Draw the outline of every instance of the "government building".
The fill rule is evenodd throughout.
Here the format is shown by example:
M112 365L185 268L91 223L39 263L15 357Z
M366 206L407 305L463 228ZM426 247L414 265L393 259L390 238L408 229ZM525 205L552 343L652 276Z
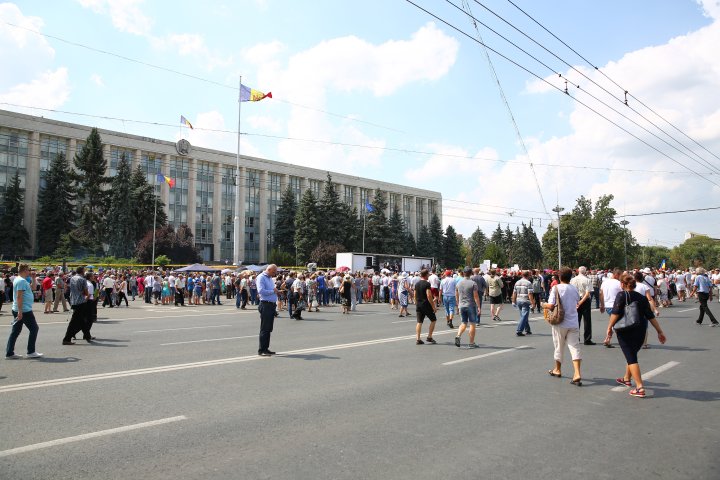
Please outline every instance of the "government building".
M108 166L107 176L115 176L120 158L124 155L131 162L133 170L139 165L147 174L148 182L154 185L165 205L169 223L176 227L184 223L191 227L204 261L232 262L233 257L236 180L240 185L240 222L245 238L240 244L239 258L246 264L266 262L273 245L273 229L282 194L290 185L298 201L306 189L312 189L316 196L321 197L328 171L241 155L239 179L236 174L236 154L193 146L183 139L177 143L118 132L99 129ZM44 173L57 153L64 153L70 161L82 147L93 127L0 110L0 196L17 171L25 194L24 223L30 235L34 255L37 243L38 192L43 187ZM361 210L376 188L385 192L389 215L396 205L416 239L420 228L436 213L442 221L442 198L440 193L386 182L372 180L336 172L329 172L337 188L341 200ZM156 182L158 172L175 180L175 187L171 189Z

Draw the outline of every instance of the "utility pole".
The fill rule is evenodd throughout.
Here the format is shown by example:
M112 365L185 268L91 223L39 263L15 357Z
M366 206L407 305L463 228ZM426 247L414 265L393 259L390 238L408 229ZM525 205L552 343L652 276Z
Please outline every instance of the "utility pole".
M625 270L628 271L627 247L627 226L630 222L625 219L618 223L624 227L624 245L625 265Z
M557 228L558 248L558 269L562 268L561 249L560 225L560 213L565 209L557 205L552 211L557 213L558 223Z

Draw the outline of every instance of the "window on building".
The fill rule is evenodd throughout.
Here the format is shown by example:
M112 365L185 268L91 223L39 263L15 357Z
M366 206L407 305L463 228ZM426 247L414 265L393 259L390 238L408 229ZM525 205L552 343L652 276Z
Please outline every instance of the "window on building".
M425 203L425 199L420 198L416 198L416 238L418 238L422 226L426 225L425 209L424 207Z
M325 183L321 180L309 179L309 187L312 192L313 192L314 196L318 199L322 196L323 183Z
M351 206L355 206L354 203L354 187L345 184L344 189L344 194L343 199L345 203Z
M58 154L63 154L67 156L69 141L68 139L52 136L41 135L40 144L40 188L41 190L45 188L47 183L46 176L49 169L50 165L55 159ZM67 160L71 162L72 158Z
M196 168L195 195L196 222L195 229L195 240L199 247L202 244L213 244L213 222L212 224L213 212L214 182L214 167L210 163L199 161Z
M13 179L16 173L19 175L21 188L24 192L26 177L27 163L29 152L29 137L28 133L8 129L0 128L0 199L4 196L7 186ZM0 214L4 213L4 207L0 201Z
M267 253L269 254L274 247L274 237L275 225L277 217L277 212L280 206L282 193L281 190L281 174L269 173L267 181L268 195L267 222L267 230L266 234L267 238Z
M290 176L290 186L296 198L296 202L299 203L302 195L301 186L301 179L300 177Z
M245 215L246 220L245 227L245 258L242 260L246 263L255 263L259 262L259 245L255 240L259 232L259 225L260 207L259 203L260 197L260 171L251 169L247 169L246 174Z
M175 180L175 187L169 188L168 205L168 222L176 228L180 225L188 223L188 198L189 176L189 160L181 157L171 157L169 167L168 176Z
M108 174L111 178L117 174L117 168L121 158L124 156L126 160L132 169L134 155L134 151L132 150L119 147L110 147L110 160L108 170Z

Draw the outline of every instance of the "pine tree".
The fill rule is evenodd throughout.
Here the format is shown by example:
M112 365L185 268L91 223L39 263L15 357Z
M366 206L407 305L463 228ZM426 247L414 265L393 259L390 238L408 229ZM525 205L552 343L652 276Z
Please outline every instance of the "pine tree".
M318 234L320 219L318 215L318 209L317 200L311 189L307 189L303 195L297 209L295 220L295 245L297 250L298 260L303 264L309 259L312 251L320 241Z
M508 224L503 233L501 246L502 246L508 259L508 264L517 263L513 260L513 256L514 244L516 240L515 235L510 228Z
M412 233L408 230L407 225L404 234L404 239L403 250L405 253L405 255L411 256L418 255L417 245L414 237Z
M365 243L367 252L378 253L387 253L388 226L386 213L387 207L383 192L379 189L377 189L371 203L372 211L366 214Z
M486 247L487 247L488 239L478 226L471 236L469 240L470 248L471 262L473 266L478 266L485 260L484 255Z
M502 246L492 242L488 243L484 254L485 258L491 260L491 263L497 264L499 268L505 268L508 264L506 255L504 250Z
M460 248L461 247L461 243L455 230L451 225L448 225L444 234L442 244L442 264L449 268L455 268L460 266L463 261Z
M399 255L408 255L408 253L405 249L406 239L406 231L404 222L397 206L395 205L388 220L388 235L386 238L386 251L388 254Z
M503 232L500 226L500 224L498 224L497 228L494 230L490 238L490 242L495 244L499 246L502 246L504 241L503 238Z
M154 186L147 182L146 173L139 165L132 174L131 183L131 202L129 206L132 212L132 217L136 223L135 236L135 244L154 228L155 204L157 199L157 218L155 224L157 228L164 227L167 223L167 216L164 203L155 195Z
M319 225L319 239L334 244L342 244L346 234L347 223L343 217L343 206L338 192L330 174L328 173L324 188L323 194L318 203L319 210L322 216L322 221Z
M443 241L443 232L441 223L437 214L435 212L431 218L428 230L430 241L432 256L439 260L443 255L442 251Z
M73 191L71 173L66 156L59 152L50 164L47 174L45 188L41 189L38 196L39 206L37 220L37 234L38 254L42 256L51 254L58 248L62 235L68 234L74 229L75 209L73 202L75 198Z
M7 186L3 198L3 211L0 219L0 253L4 255L16 256L21 255L30 248L29 234L23 224L24 212L24 197L20 185L19 172L16 170L14 177Z
M277 212L274 230L274 243L276 248L280 251L285 253L294 255L295 251L295 219L298 208L294 192L289 185L282 196L280 205Z
M362 251L363 219L359 216L357 207L353 207L343 202L343 221L347 223L345 230L345 236L340 243L345 246L346 250L344 251L353 252L358 252Z
M117 173L113 178L111 184L111 195L109 199L109 208L108 215L111 220L111 226L108 230L109 253L115 257L124 258L130 258L135 248L137 233L137 218L133 216L131 205L133 198L131 168L123 153L117 167Z
M428 227L426 225L422 225L418 236L416 248L417 250L417 255L423 257L432 257L437 258L433 253L433 246L431 241Z
M80 152L76 154L73 161L77 171L75 177L75 187L77 194L77 203L79 210L79 221L74 234L89 251L101 253L103 244L106 239L107 205L107 193L104 188L109 181L105 174L107 162L103 155L103 145L97 129L93 128Z

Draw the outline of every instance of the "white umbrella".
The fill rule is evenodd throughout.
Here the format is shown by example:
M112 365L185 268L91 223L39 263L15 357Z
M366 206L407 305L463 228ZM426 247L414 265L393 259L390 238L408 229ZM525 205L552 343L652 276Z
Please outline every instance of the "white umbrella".
M221 274L225 274L234 272L234 270L228 268L221 270Z
M389 269L383 268L381 271L381 273L387 274L391 273Z

